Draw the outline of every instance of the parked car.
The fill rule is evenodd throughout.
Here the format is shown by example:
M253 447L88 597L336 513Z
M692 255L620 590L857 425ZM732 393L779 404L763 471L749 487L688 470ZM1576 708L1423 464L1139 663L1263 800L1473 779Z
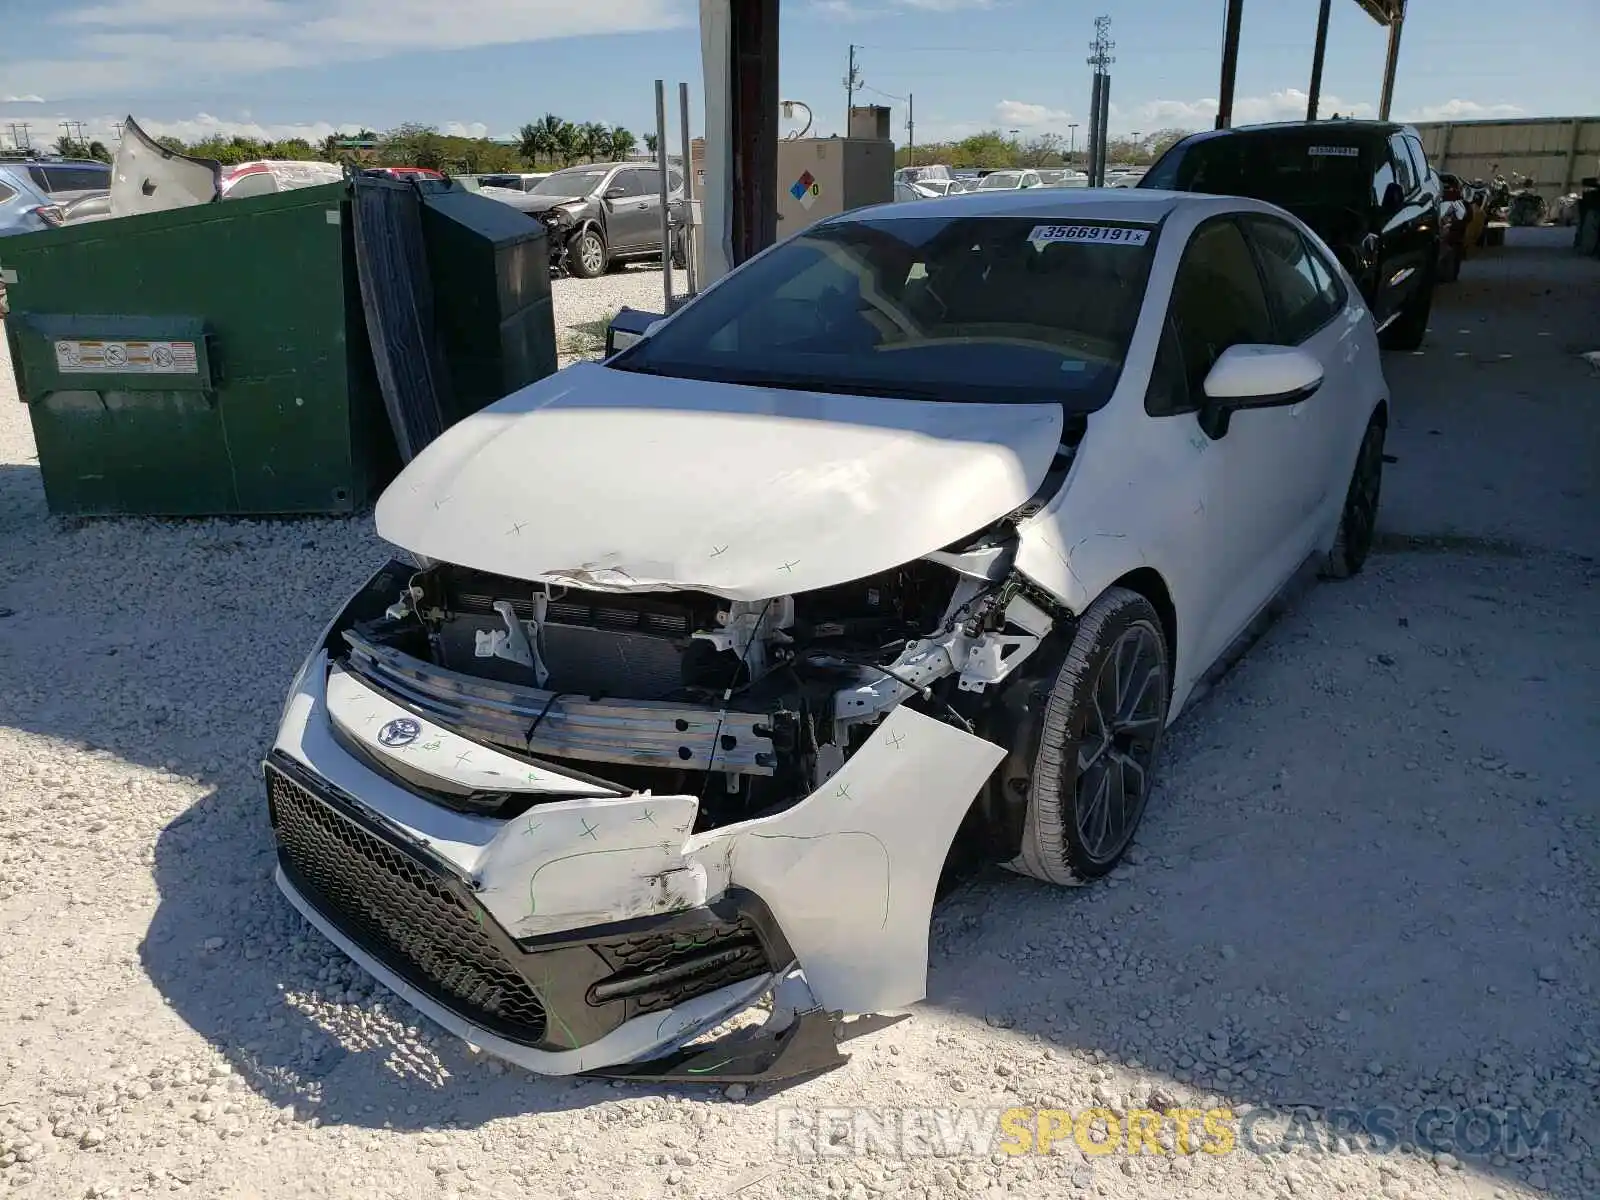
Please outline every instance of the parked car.
M1088 177L1086 173L1070 168L1053 170L1041 170L1039 174L1043 185L1049 187L1086 187L1088 183Z
M658 169L650 165L636 163L602 163L574 166L549 174L524 193L484 191L547 224L553 265L581 278L593 278L604 274L610 266L637 259L659 258L662 251ZM675 231L683 225L683 177L678 169L669 167L669 222ZM683 265L684 252L675 233L672 255L675 265Z
M465 418L420 452L378 500L377 534L409 555L383 566L336 615L295 676L264 771L282 890L311 923L405 1001L473 1044L541 1073L608 1072L700 1081L836 1065L835 1015L904 1007L925 994L931 902L952 864L987 859L1057 885L1096 880L1120 861L1143 816L1164 735L1208 675L1306 565L1343 577L1360 570L1373 541L1390 405L1375 334L1352 280L1299 220L1259 200L1151 192L1030 188L871 207L824 219L751 259L602 362L575 365ZM740 1046L679 1047L773 991L772 1021Z
M1447 173L1440 173L1439 229L1440 255L1437 267L1438 282L1455 282L1459 277L1462 263L1468 255L1468 238L1474 219L1474 206L1465 183L1457 176Z
M75 202L108 193L111 177L110 165L93 160L38 158L0 158L0 235L28 232L59 226L66 218L66 209Z
M365 175L399 180L426 179L442 180L444 176L439 170L413 166L387 166L385 167L367 168L362 171Z
M1426 333L1440 251L1438 221L1440 185L1414 129L1397 124L1343 120L1244 127L1193 134L1172 146L1141 180L1138 187L1248 196L1272 202L1304 219L1332 249L1356 281L1388 349L1415 350Z
M515 173L483 174L475 177L480 188L503 189L528 193L541 181L548 177L551 172L536 172L532 173Z
M1574 247L1581 255L1600 256L1600 177L1585 177L1580 184L1581 190L1577 207L1577 219L1574 237Z
M989 172L982 176L973 191L992 191L1019 190L1042 186L1042 182L1036 170L999 170Z

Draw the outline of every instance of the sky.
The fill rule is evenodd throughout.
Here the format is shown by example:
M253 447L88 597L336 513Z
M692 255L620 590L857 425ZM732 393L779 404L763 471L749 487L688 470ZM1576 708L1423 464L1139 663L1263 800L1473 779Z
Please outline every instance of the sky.
M505 138L546 112L646 131L654 126L654 79L690 83L694 132L699 132L701 76L696 0L47 0L0 0L0 144L13 122L27 122L35 144L56 139L69 119L101 138L127 113L153 132L194 140L216 132L277 139L418 122L452 133ZM1083 138L1090 88L1089 47L1096 15L1112 17L1112 134L1211 126L1216 109L1224 0L868 0L781 0L780 92L814 111L814 134L842 132L848 48L854 43L863 89L856 102L890 106L897 140L905 141L906 97L913 97L918 144L990 129ZM1416 0L1405 26L1393 115L1407 121L1600 114L1600 72L1593 69L1594 47L1600 43L1600 3L1583 0ZM1234 122L1303 118L1318 0L1245 0ZM1388 35L1351 0L1334 0L1323 88L1322 114L1375 115Z

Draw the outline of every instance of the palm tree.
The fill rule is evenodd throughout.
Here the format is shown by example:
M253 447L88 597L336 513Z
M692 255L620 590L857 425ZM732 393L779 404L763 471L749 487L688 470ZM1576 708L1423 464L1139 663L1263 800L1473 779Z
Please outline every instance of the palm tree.
M551 161L561 152L561 143L558 136L561 130L570 124L554 113L547 113L530 127L534 131L537 148Z
M587 122L578 127L581 149L591 162L601 155L609 152L610 142L610 130L599 122Z
M520 154L531 165L536 166L540 155L549 153L551 149L546 132L542 125L524 124L518 132Z
M638 140L633 133L624 127L619 125L610 130L609 141L609 153L611 158L619 161L627 159L634 151Z
M581 135L579 127L569 122L562 121L551 137L555 155L561 159L564 166L570 166L581 153Z
M646 149L652 156L657 155L658 145L658 136L654 133L645 133L644 138Z

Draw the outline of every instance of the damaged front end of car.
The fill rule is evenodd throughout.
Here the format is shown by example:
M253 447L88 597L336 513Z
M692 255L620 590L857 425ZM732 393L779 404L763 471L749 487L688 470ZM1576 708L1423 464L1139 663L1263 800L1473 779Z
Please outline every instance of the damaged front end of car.
M1083 428L1062 434L1057 414L1027 502L952 544L857 579L752 599L597 566L524 578L424 557L390 562L348 603L296 679L266 772L283 889L308 919L389 987L467 1041L543 1074L606 1073L655 1078L758 1080L805 1074L839 1063L840 1018L904 1008L925 995L931 904L953 858L1008 858L1026 790L1014 777L1072 617L1013 568L1019 526L1062 481ZM774 1012L762 1031L709 1051L689 1043L771 992Z

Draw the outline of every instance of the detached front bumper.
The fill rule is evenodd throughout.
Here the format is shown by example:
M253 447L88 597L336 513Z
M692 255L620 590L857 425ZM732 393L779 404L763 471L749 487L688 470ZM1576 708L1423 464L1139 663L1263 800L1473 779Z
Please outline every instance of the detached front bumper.
M438 777L453 758L468 758L474 775L528 771L524 761L446 730L374 687L353 688L348 676L330 693L328 657L319 652L296 682L275 747L263 766L279 855L278 884L306 918L375 977L443 1027L498 1056L540 1073L565 1075L645 1062L681 1046L748 1006L799 964L815 1001L830 1012L865 1013L912 1004L924 995L930 903L946 851L971 800L1003 754L999 747L905 708L897 709L829 782L797 805L775 816L694 834L695 797L633 795L551 799L510 820L463 812L429 800L401 778ZM380 732L399 721L416 732L401 748L383 746ZM385 756L404 759L409 776L382 766Z

